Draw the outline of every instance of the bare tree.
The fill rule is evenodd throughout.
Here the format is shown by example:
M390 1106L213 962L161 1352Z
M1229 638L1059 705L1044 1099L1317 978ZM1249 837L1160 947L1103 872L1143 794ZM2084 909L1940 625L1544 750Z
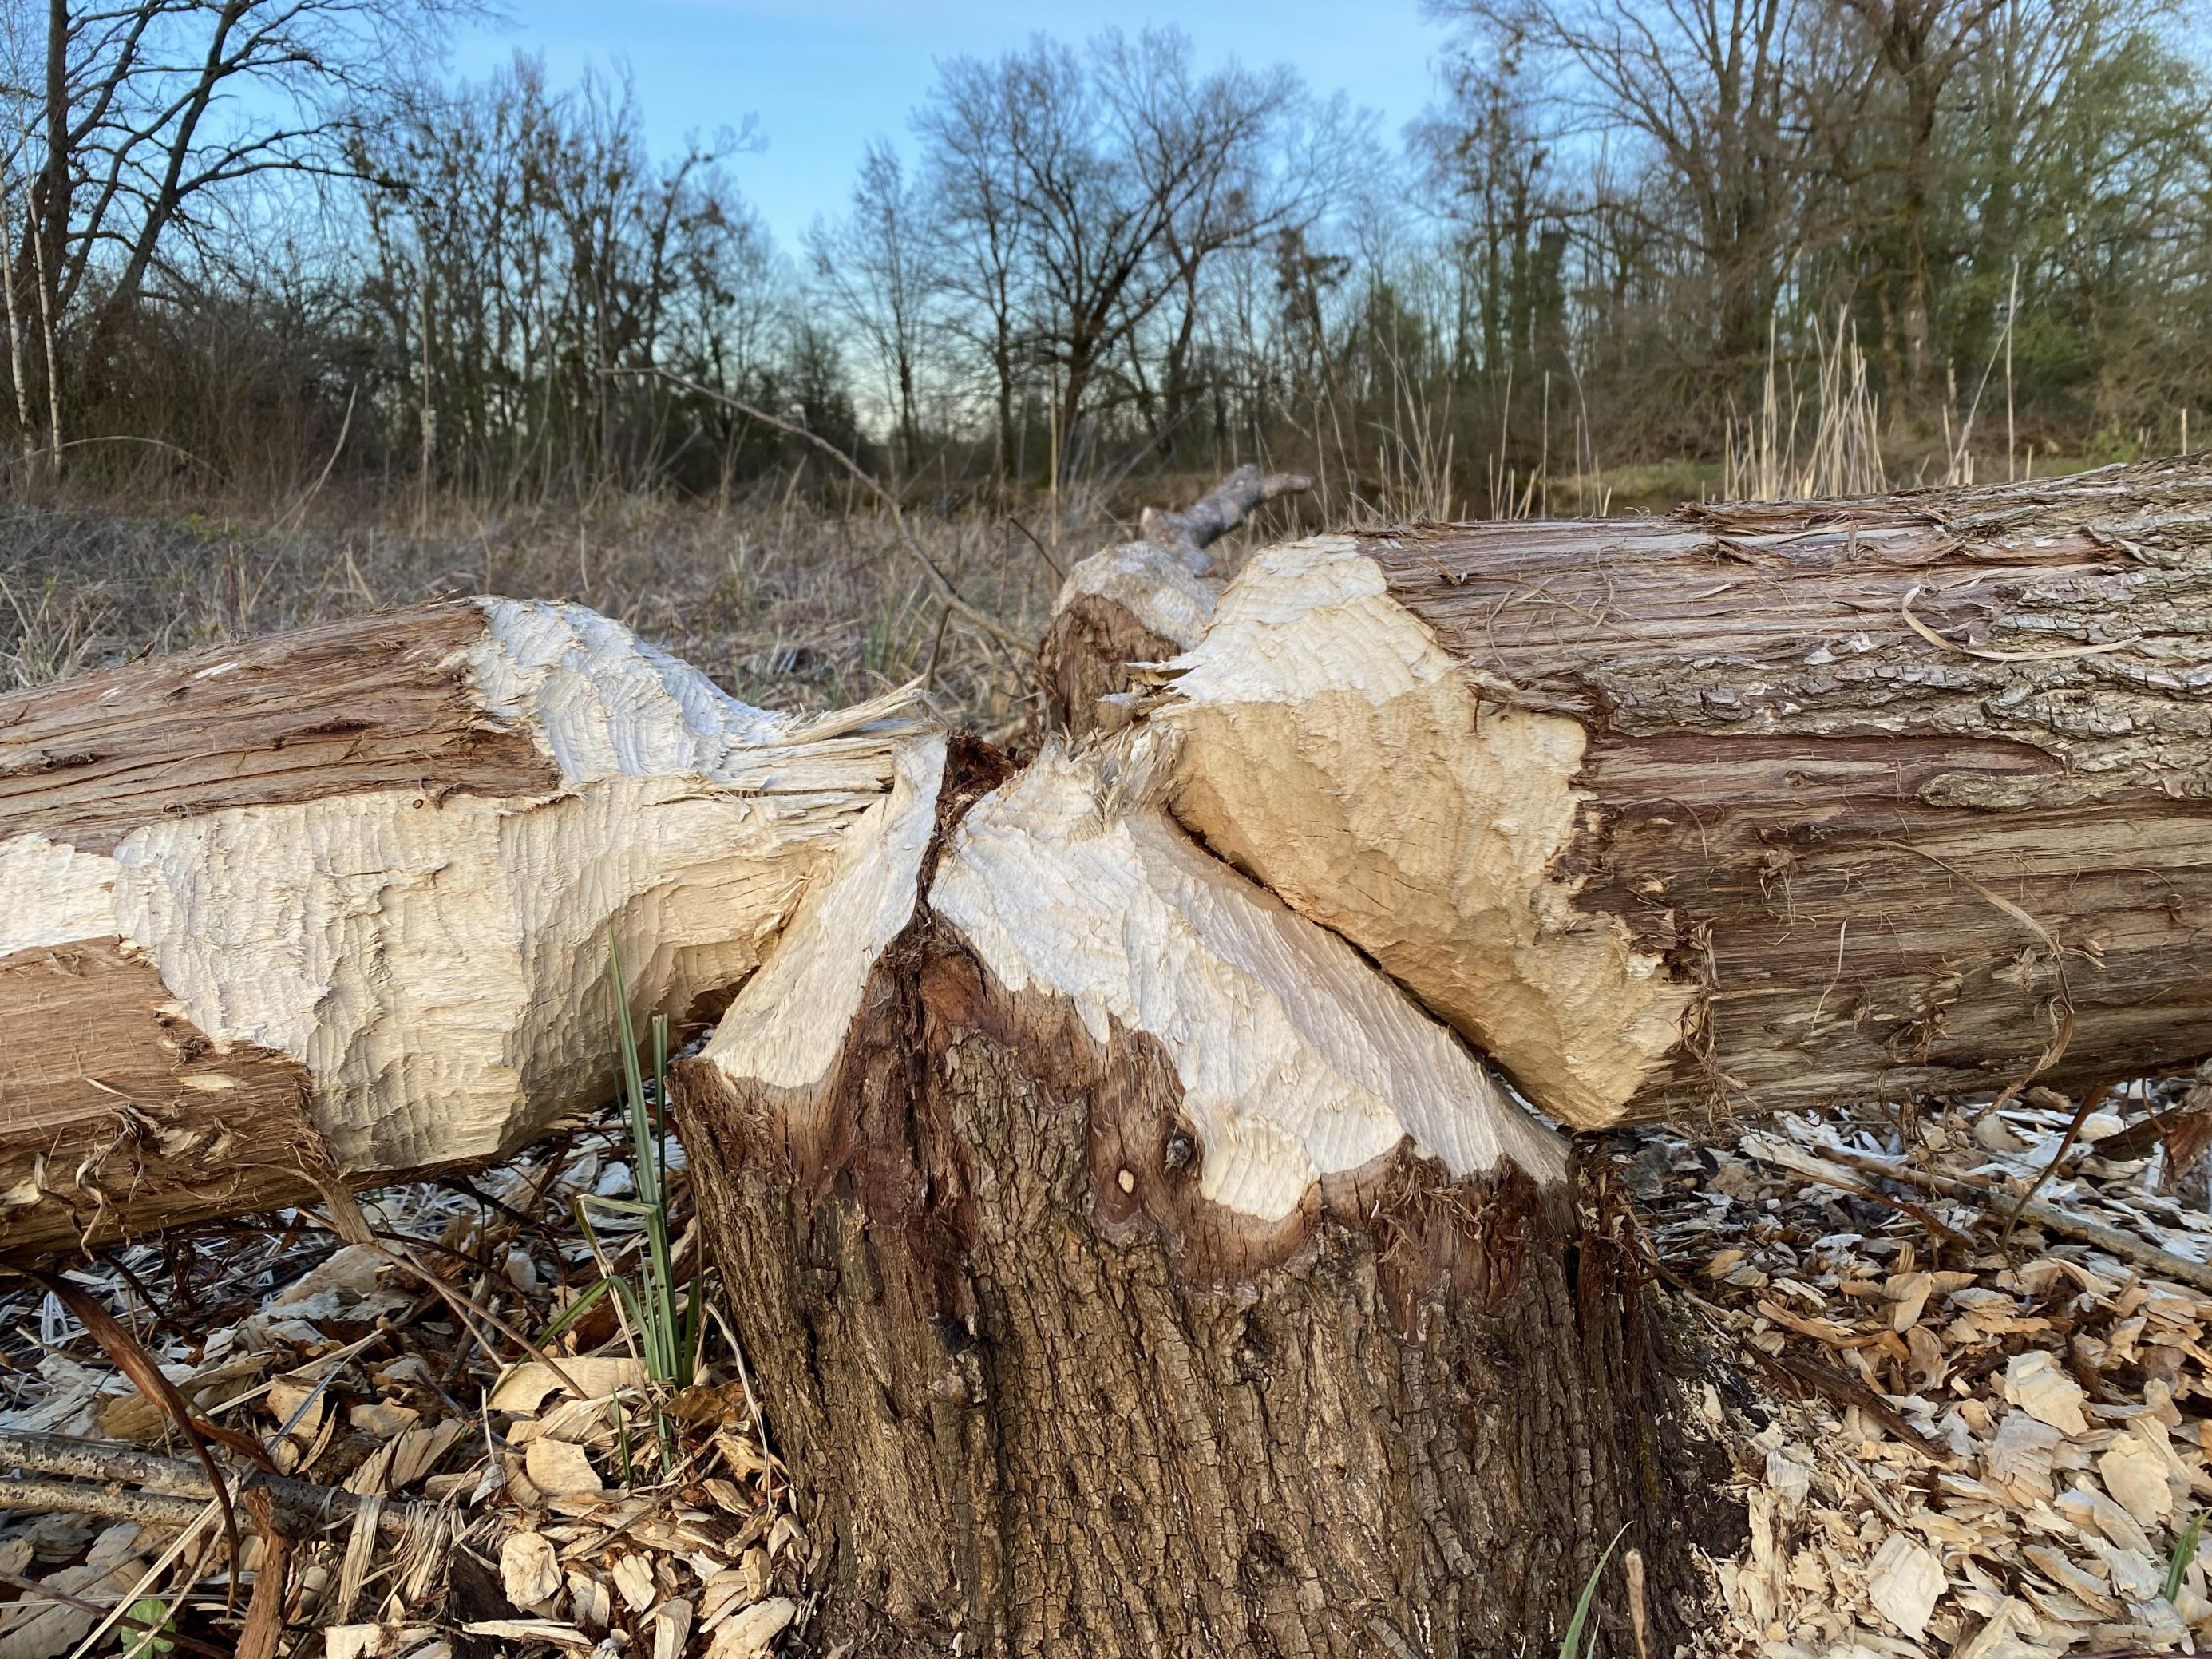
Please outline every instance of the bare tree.
M1903 368L1910 389L1923 392L1931 382L1930 272L1932 231L1938 196L1938 119L1941 105L1954 77L1987 43L1987 27L2008 0L1840 0L1865 26L1882 64L1897 82L1899 212L1901 233Z
M27 149L21 170L35 174L26 232L42 251L46 299L56 314L66 313L96 278L109 305L131 301L174 242L189 242L211 229L206 204L228 187L270 174L347 175L343 139L379 112L386 96L416 82L452 17L474 9L465 0L113 0L104 5L50 0L34 13L19 0L9 21L18 66L35 40L40 50L38 82L11 75L9 92L21 104L36 100L41 119L17 121L9 137Z
M1024 349L1021 332L1024 289L1020 264L1024 234L1019 188L1006 112L1009 83L990 66L973 58L955 58L940 66L939 83L913 119L923 151L935 249L933 263L940 288L951 303L942 322L949 336L981 354L993 380L996 469L1002 482L1011 478L1017 454L1016 386Z
M1231 247L1250 247L1316 212L1347 149L1336 137L1350 126L1340 107L1316 116L1288 70L1257 74L1233 66L1199 74L1188 36L1165 30L1101 36L1084 52L1043 38L991 64L953 60L919 125L931 151L933 174L945 183L948 228L963 253L962 287L981 294L1000 364L1001 450L1011 446L1013 364L1024 354L1050 363L1057 378L1055 424L1070 443L1104 382L1120 374L1140 404L1152 398L1141 352L1145 333L1172 300L1181 299L1164 349L1168 394L1153 428L1170 430L1188 398L1191 347L1200 325L1201 276L1212 257Z
M811 271L838 317L866 345L877 362L896 428L899 463L909 474L919 466L921 442L916 407L916 374L927 328L932 283L924 205L895 150L880 139L868 144L847 217L834 225L817 221L805 236Z
M1741 368L1760 351L1776 296L1796 245L1796 190L1804 167L1808 140L1802 124L1793 120L1791 46L1798 0L1444 0L1438 11L1471 21L1485 46L1530 47L1551 76L1547 97L1590 129L1632 137L1646 143L1685 210L1686 228L1710 276L1715 352L1723 370Z

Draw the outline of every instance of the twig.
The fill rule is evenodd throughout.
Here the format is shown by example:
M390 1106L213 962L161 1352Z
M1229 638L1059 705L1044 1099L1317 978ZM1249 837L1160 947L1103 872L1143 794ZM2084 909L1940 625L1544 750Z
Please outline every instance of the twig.
M1944 1467L1954 1467L1958 1460L1948 1447L1921 1431L1873 1389L1832 1366L1790 1353L1769 1354L1754 1343L1745 1343L1742 1349L1759 1364L1820 1391L1839 1405L1854 1406L1882 1424L1895 1437Z
M123 1491L67 1480L27 1479L0 1480L0 1510L84 1514L101 1519L167 1528L185 1526L197 1520L206 1509L208 1500L143 1492Z
M201 1515L213 1493L213 1482L193 1463L70 1437L26 1431L0 1432L0 1462L38 1474L76 1478L0 1480L0 1510L64 1511L167 1526L188 1524ZM336 1520L349 1519L366 1504L361 1494L255 1470L238 1481L239 1492L266 1493L277 1528L289 1536L307 1536ZM414 1505L386 1504L379 1520L383 1531L404 1534ZM116 1490L117 1482L136 1489Z
M507 1363L494 1346L473 1328L475 1320L481 1319L519 1346L530 1358L545 1364L559 1382L578 1398L589 1397L554 1357L495 1313L471 1303L435 1274L403 1254L373 1241L369 1247L430 1287L463 1322L471 1325L471 1333L496 1365Z
M2054 1153L2021 1196L2007 1218L1999 1241L1999 1249L2004 1250L2024 1208L2057 1172L2087 1119L2106 1093L2109 1085L2100 1085L2085 1092Z
M227 483L230 481L221 470L202 458L168 441L136 434L97 434L78 438L25 452L22 458L26 462L41 455L58 454L62 451L97 443L134 443L173 453L186 462L204 468L215 476L217 480Z
M1008 514L1005 521L1024 536L1052 572L1056 580L1065 580L1066 572L1042 543L1018 519Z
M258 1491L246 1494L247 1507L261 1535L263 1547L253 1589L239 1635L234 1659L276 1659L281 1644L289 1582L290 1549L289 1541L278 1528L268 1492Z
M611 377L659 379L696 394L717 401L743 415L810 444L836 462L885 507L909 551L921 566L938 597L963 620L1013 649L1027 653L1035 644L964 599L939 565L913 533L896 497L841 448L805 428L760 410L738 398L659 367L602 368L600 374Z
M1964 1247L1971 1247L1971 1240L1943 1223L1923 1207L1908 1200L1880 1193L1864 1182L1854 1179L1850 1172L1835 1166L1786 1143L1776 1143L1779 1150L1771 1155L1759 1154L1768 1162L1777 1163L1809 1179L1896 1210L1917 1220L1934 1236Z
M358 382L349 387L348 401L333 449L316 480L277 526L280 532L294 528L303 522L307 510L325 486L346 442L358 391Z

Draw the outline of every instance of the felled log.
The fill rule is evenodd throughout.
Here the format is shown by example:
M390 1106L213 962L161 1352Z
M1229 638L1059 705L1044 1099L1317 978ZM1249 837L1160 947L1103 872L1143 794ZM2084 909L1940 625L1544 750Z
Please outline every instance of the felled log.
M1554 1647L1600 1553L1619 1532L1650 1564L1655 1639L1669 1652L1698 1605L1692 1542L1728 1552L1741 1532L1689 1440L1636 1279L1602 1203L1582 1208L1565 1146L1510 1099L1480 1060L1355 951L1207 854L1159 810L1141 751L1048 752L1018 776L988 752L930 738L902 750L898 785L852 833L702 1054L677 1067L677 1103L702 1218L780 1455L806 1493L825 1593L815 1633L826 1648L1006 1655L1503 1653ZM1626 1630L1626 1605L1609 1588L1601 1618Z
M609 941L619 947L636 1010L709 1017L745 975L842 833L887 787L893 741L921 724L889 702L805 722L750 710L615 623L574 606L494 600L430 606L133 665L0 699L0 1255L37 1255L211 1215L241 1212L501 1155L610 1092L614 1071Z
M1882 1095L1997 1093L2034 1078L2065 1089L2197 1061L2212 1048L2212 465L2179 460L2100 471L2070 480L1847 501L1686 507L1668 520L1445 525L1312 538L1253 556L1197 644L1156 675L1148 729L1175 749L1172 811L1216 852L1361 950L1489 1054L1528 1097L1571 1125L1770 1111Z
M1197 643L1210 619L1220 587L1208 549L1268 501L1310 489L1311 479L1298 474L1267 474L1247 464L1190 507L1176 513L1147 507L1140 516L1140 539L1111 547L1076 564L1065 580L1038 652L1038 678L1051 730L1081 735L1100 724L1100 702L1127 691L1132 664L1164 660Z

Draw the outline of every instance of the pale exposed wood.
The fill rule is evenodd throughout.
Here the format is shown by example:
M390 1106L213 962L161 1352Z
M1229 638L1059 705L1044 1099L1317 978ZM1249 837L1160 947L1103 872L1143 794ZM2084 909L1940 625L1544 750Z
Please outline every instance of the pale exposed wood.
M1147 507L1140 518L1140 540L1113 546L1079 562L1067 574L1038 653L1039 679L1051 728L1081 735L1115 715L1115 702L1129 688L1131 664L1162 660L1196 644L1210 621L1220 586L1208 549L1268 501L1309 489L1311 479L1298 474L1267 474L1248 464L1189 508L1177 513Z
M1291 544L1249 560L1204 639L1173 665L1150 724L1176 751L1174 811L1219 853L1359 947L1486 1049L1540 1105L1573 1124L1784 1108L1908 1091L1996 1091L2033 1073L2062 1087L2194 1060L2212 1049L2212 466L2175 460L2043 483L1847 501L1688 508L1671 520L1437 526Z
M932 910L1008 994L1065 1000L1096 1045L1143 1036L1172 1062L1192 1138L1191 1175L1206 1202L1270 1224L1292 1214L1321 1182L1360 1170L1405 1146L1458 1180L1491 1174L1505 1161L1544 1183L1564 1176L1562 1149L1508 1097L1477 1059L1352 950L1199 848L1098 753L1075 758L1048 753L966 814L949 841L929 890Z
M0 699L0 1253L40 1253L137 1229L313 1197L328 1189L502 1154L604 1095L613 1074L608 942L619 944L638 1009L708 1017L741 980L845 831L890 786L895 744L926 728L896 698L809 721L751 710L612 622L576 607L491 600L422 609L140 665Z

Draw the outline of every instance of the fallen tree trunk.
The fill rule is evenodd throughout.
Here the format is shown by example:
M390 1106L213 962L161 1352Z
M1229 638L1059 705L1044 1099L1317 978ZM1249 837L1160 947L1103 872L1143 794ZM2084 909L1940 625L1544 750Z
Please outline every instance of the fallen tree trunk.
M1209 623L1220 587L1208 549L1268 501L1309 489L1311 479L1298 474L1265 474L1249 465L1238 469L1191 507L1178 513L1146 508L1140 518L1140 540L1111 547L1078 563L1068 574L1038 651L1038 678L1050 729L1080 737L1097 728L1104 714L1101 702L1120 697L1130 689L1131 665L1164 660L1196 644Z
M677 1101L702 1216L781 1455L810 1498L826 1589L817 1634L841 1651L1126 1655L1510 1653L1554 1646L1599 1553L1618 1533L1647 1558L1659 1651L1686 1634L1701 1590L1690 1546L1732 1550L1741 1530L1686 1437L1634 1273L1602 1206L1582 1206L1565 1147L1509 1099L1479 1060L1350 948L1206 854L1150 802L1147 780L1115 751L1046 756L1015 778L988 752L929 739L904 751L899 787L856 829L701 1055L678 1066ZM1602 1617L1626 1628L1626 1607L1608 1591Z
M1147 730L1175 750L1172 811L1221 855L1356 945L1493 1056L1530 1098L1571 1125L1788 1109L1880 1094L1993 1092L2036 1077L2063 1088L2194 1062L2212 1050L2212 970L2201 943L2212 918L2212 465L2174 460L2036 483L1850 501L1686 507L1669 520L1455 525L1315 538L1254 556L1195 646L1155 676Z
M844 830L887 787L893 741L920 723L884 703L808 723L752 711L609 620L574 607L491 600L428 607L151 661L0 698L0 1255L37 1255L151 1228L301 1200L508 1152L612 1088L609 937L620 945L636 1008L709 1018L747 973Z

